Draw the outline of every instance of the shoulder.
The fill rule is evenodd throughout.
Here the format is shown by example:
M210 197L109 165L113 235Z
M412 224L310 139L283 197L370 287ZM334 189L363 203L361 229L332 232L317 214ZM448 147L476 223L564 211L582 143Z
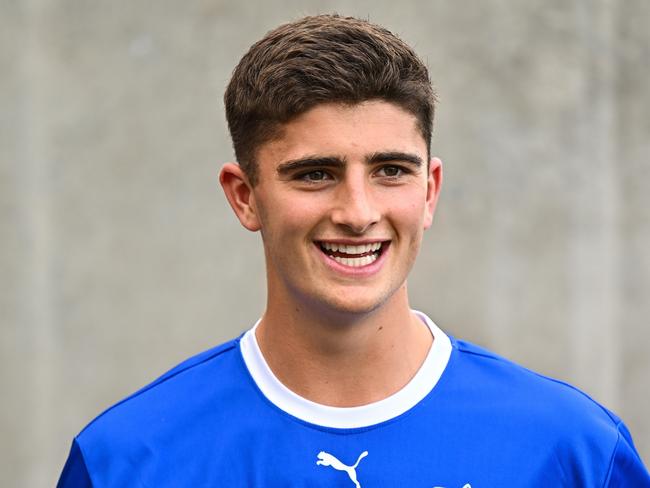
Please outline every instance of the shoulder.
M633 481L642 483L634 486L644 486L650 479L634 446L630 433L619 417L579 389L565 382L539 374L474 344L452 338L453 353L450 359L448 387L468 403L475 405L465 410L469 418L478 418L497 427L502 443L510 442L520 447L531 446L532 450L552 453L568 479L575 479L588 486L622 486Z
M614 428L622 421L616 415L593 399L587 394L569 383L540 374L477 345L462 340L452 339L452 358L455 362L456 373L464 377L464 387L493 399L501 398L500 404L505 408L510 404L512 409L516 409L529 415L535 415L530 419L543 419L549 421L555 419L565 426L573 420L578 427L587 421L589 427L600 427Z
M230 397L235 389L240 388L245 369L239 353L238 345L239 339L235 339L196 355L182 362L149 384L107 409L87 425L76 438L82 450L88 445L109 447L114 448L118 444L145 437L155 431L164 432L165 428L174 429L179 420L188 415L195 415L209 405L227 405L226 398Z

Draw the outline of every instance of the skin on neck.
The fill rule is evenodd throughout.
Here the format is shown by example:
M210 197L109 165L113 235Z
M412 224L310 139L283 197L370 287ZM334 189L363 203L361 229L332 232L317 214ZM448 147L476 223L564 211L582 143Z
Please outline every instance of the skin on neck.
M412 379L422 364L431 346L433 338L427 326L410 310L405 282L397 291L375 310L356 314L338 312L291 300L270 293L267 309L256 332L256 337L262 353L270 368L278 379L293 392L316 403L338 407L350 407L364 405L384 399L400 390Z

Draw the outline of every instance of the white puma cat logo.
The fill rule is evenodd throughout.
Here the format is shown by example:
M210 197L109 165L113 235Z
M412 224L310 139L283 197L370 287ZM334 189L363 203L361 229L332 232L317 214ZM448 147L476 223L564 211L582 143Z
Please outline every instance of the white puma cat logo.
M348 466L344 464L335 457L327 452L321 451L317 456L318 460L315 464L325 466L330 466L339 471L345 471L348 475L351 481L355 484L356 488L362 488L357 479L356 469L362 459L368 455L368 451L365 451L360 454L355 464L351 466Z

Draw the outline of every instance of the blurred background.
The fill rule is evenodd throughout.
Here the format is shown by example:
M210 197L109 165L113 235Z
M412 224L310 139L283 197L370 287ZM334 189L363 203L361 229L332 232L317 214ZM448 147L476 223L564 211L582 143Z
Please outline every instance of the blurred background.
M222 95L232 69L251 44L276 25L309 14L334 12L363 17L384 25L414 46L427 63L440 95L432 152L444 159L445 178L439 210L409 283L413 306L428 313L447 333L481 344L528 367L575 384L619 414L629 426L644 460L650 462L650 329L650 161L650 2L639 0L326 1L146 0L0 0L0 467L0 485L8 487L54 486L74 435L98 413L189 356L243 332L259 317L266 301L260 236L243 230L232 215L216 179L222 163L233 158L223 113Z

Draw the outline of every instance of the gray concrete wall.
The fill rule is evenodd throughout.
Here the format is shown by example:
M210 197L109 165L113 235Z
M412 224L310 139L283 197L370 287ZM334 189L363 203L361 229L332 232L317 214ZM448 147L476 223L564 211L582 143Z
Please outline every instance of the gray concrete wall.
M573 382L612 408L628 422L643 457L650 461L649 374L650 217L650 97L646 80L650 79L650 3L644 0L461 1L321 1L247 2L198 0L166 1L0 0L0 382L0 486L22 487L54 485L73 435L99 412L190 355L229 338L250 326L264 308L263 259L257 235L245 233L230 213L216 181L220 164L232 158L220 100L230 72L248 46L276 24L307 14L333 11L366 17L386 25L414 45L428 63L441 96L433 151L445 160L445 185L437 217L410 283L413 302L454 335L473 340L541 372Z

